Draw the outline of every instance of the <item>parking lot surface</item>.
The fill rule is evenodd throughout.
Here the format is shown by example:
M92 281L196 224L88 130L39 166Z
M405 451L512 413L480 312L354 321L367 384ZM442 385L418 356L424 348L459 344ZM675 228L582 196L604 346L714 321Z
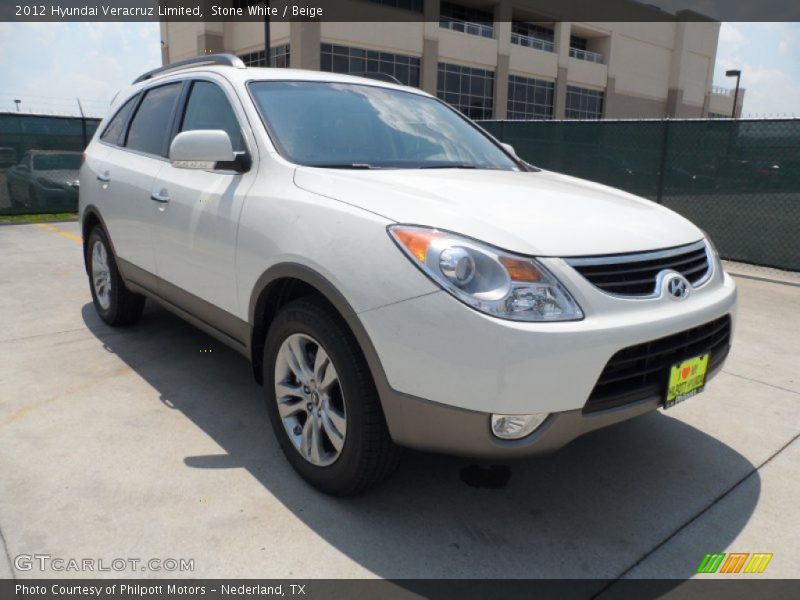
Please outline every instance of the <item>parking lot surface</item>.
M688 578L707 552L769 552L775 555L762 577L796 577L800 570L800 482L797 478L800 450L800 277L787 276L779 283L751 277L755 271L731 264L741 294L733 352L724 370L702 394L674 408L587 435L552 455L497 467L463 459L407 452L395 476L381 487L355 499L333 499L317 493L296 476L283 457L268 425L261 388L254 383L248 363L239 355L150 302L139 324L125 329L110 329L95 316L82 263L78 223L0 226L0 545L0 577L121 576L346 578L351 577L418 578ZM14 565L21 554L83 559L194 559L192 572L145 571L92 573L23 570Z

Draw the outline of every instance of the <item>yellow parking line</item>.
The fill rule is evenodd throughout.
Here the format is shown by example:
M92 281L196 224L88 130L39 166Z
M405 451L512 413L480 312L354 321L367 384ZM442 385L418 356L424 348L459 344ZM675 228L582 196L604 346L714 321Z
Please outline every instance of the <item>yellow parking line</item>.
M38 223L37 226L46 230L57 234L68 239L78 243L82 243L82 239L80 235L75 233L69 232L58 227L50 224L44 223Z

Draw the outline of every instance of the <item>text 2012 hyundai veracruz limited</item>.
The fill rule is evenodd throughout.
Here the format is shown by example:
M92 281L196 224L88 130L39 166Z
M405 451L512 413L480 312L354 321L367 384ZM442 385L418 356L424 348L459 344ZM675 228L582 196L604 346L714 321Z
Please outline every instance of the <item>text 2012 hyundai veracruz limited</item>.
M377 482L392 471L400 446L480 457L509 458L550 451L587 432L696 395L721 367L730 347L737 292L708 238L690 222L661 206L605 186L531 167L456 111L419 90L361 78L314 72L245 68L237 58L218 54L143 75L119 99L87 148L80 174L80 209L91 294L100 317L111 326L133 323L148 296L248 357L263 388L273 429L289 462L309 483L330 494L351 494Z

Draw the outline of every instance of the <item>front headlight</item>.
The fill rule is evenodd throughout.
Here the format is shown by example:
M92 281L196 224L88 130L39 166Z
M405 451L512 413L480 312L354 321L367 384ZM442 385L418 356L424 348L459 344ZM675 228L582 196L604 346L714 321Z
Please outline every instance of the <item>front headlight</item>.
M394 225L387 229L400 249L428 276L459 300L478 310L496 317L520 321L562 321L583 319L583 313L575 301L555 277L533 258L515 255L459 235L426 227Z
M717 249L710 237L704 230L701 230L704 235L705 241L710 253L712 259L714 264L714 270L722 272L723 268L722 261Z

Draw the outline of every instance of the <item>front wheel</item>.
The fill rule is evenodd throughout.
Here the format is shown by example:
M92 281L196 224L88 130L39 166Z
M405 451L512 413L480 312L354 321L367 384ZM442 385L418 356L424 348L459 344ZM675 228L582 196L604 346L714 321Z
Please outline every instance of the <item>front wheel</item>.
M145 300L143 296L132 292L126 287L117 267L106 233L100 226L96 226L89 235L86 252L87 269L89 274L91 292L95 309L103 321L110 325L115 326L131 324L139 319L143 311Z
M34 185L30 185L28 189L28 193L27 206L33 209L38 209L44 213L45 207Z
M304 479L323 492L340 496L355 494L375 485L390 475L397 463L399 451L390 438L376 389L364 357L352 333L339 315L326 304L314 298L304 298L290 303L282 308L271 325L265 344L264 377L268 411L273 428L286 458Z
M6 188L9 201L9 205L12 209L21 206L21 204L18 200L13 192L12 184L7 183Z

